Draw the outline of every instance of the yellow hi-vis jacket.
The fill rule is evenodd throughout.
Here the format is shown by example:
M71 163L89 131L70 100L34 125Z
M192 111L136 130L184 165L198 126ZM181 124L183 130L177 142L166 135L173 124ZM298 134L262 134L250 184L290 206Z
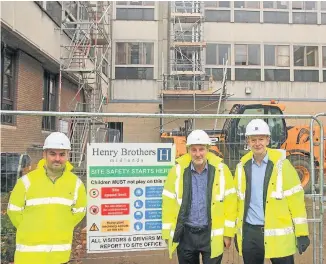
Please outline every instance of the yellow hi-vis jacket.
M304 199L304 192L297 173L295 169L285 157L285 153L278 150L271 149L267 149L267 153L269 159L266 170L264 182L263 201L265 217L264 231L265 253L265 258L277 258L292 255L296 252L296 237L303 236L308 236L308 230L307 217ZM237 167L234 178L237 191L238 201L237 232L237 237L239 253L242 256L242 236L243 224L247 216L251 193L251 169L253 154L250 150L241 160Z
M211 236L211 259L222 254L224 249L223 236L234 237L235 231L236 209L236 191L234 187L233 178L229 169L226 165L222 163L222 159L211 153L207 153L208 171L207 204L209 204L207 214ZM188 218L191 201L191 181L192 177L191 170L191 155L185 154L176 160L177 164L170 170L165 183L162 195L162 238L168 240L169 257L172 258L172 255L178 245L184 229L184 225Z
M58 178L54 182L47 176L44 168L45 160L42 159L38 164L37 169L20 178L17 182L11 194L8 206L8 214L13 224L17 228L16 241L15 264L56 264L68 262L70 258L72 240L74 227L82 220L86 213L86 194L85 187L81 180L74 174L71 171L73 167L68 161L63 175Z

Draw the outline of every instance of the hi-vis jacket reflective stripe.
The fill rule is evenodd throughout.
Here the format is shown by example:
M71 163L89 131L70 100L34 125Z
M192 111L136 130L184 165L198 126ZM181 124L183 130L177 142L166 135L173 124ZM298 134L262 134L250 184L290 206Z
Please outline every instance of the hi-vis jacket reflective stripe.
M265 225L264 235L265 245L265 258L277 258L292 255L296 252L296 237L303 236L308 236L308 229L307 218L304 199L304 192L301 186L299 178L295 169L280 150L267 149L269 161L268 162L265 176L264 191ZM237 236L239 252L242 256L242 235L243 223L245 220L250 200L251 164L253 153L249 151L241 160L237 167L234 179L238 198Z
M14 188L10 197L8 208L8 214L13 224L17 229L16 243L15 264L26 264L30 263L47 264L57 264L69 261L74 227L82 220L86 213L86 195L85 186L78 177L71 172L73 167L68 161L63 175L54 182L47 176L44 167L45 161L41 160L38 165L37 169L20 178Z
M233 178L229 169L226 165L221 162L223 160L211 153L207 153L208 167L208 184L207 201L209 210L208 211L209 227L211 231L211 257L213 258L222 254L224 249L223 236L234 237L235 231L236 207L236 191L233 182ZM182 234L183 226L189 214L189 208L191 193L191 170L190 172L191 156L186 154L177 159L177 165L172 168L169 173L165 183L162 195L163 202L162 207L162 238L168 240L169 256L171 258L174 251L177 248L179 240Z

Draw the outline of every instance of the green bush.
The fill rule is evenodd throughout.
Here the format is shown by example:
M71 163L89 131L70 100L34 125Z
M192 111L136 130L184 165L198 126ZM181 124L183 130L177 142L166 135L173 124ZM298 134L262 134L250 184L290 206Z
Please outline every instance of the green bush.
M7 264L13 262L14 260L15 247L16 231L15 227L12 224L7 214L7 207L9 196L8 192L3 194L1 194L1 264Z

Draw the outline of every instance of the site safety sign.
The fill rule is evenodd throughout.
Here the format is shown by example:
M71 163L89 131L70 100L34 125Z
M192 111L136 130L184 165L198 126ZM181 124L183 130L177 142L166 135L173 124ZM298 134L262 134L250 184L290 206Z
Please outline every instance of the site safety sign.
M134 251L164 249L166 245L161 236L162 222L162 193L165 180L170 169L175 163L175 149L171 143L90 143L87 148L87 189L88 195L87 230L87 253L94 253Z

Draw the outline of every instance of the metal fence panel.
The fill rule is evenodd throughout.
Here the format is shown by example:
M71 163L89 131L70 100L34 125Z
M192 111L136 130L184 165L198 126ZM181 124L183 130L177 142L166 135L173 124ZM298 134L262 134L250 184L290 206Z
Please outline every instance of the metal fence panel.
M94 114L86 113L51 113L15 111L15 116L20 115L15 119L25 124L34 120L33 125L40 124L39 130L30 130L17 122L15 130L1 126L2 137L1 170L1 234L2 248L1 263L12 263L15 246L15 230L12 226L6 213L7 202L15 181L29 170L35 168L38 160L42 158L42 145L49 132L41 130L41 115L55 116L57 122L64 125L57 128L68 134L72 142L72 149L69 160L73 163L76 172L86 185L86 156L87 143L91 142L98 143L156 143L167 142L176 144L177 156L186 153L185 140L188 133L194 129L206 129L213 141L212 152L222 157L233 173L236 165L240 159L248 150L244 134L244 130L248 122L254 118L265 118L271 128L271 147L285 149L289 159L296 168L305 187L311 245L303 255L295 255L296 263L303 264L309 263L316 264L323 264L323 248L326 242L322 232L326 227L323 217L323 187L325 174L325 134L321 115L315 117L308 115L280 115L276 112L269 115L260 115L258 111L243 115L236 114L228 115L194 115L122 113L107 113L97 114L106 122L94 123ZM93 254L86 253L86 217L75 230L71 263L114 263L118 264L177 263L176 257L169 261L167 250ZM224 252L223 263L243 263L232 243L232 247ZM34 137L24 137L29 133L35 133Z

